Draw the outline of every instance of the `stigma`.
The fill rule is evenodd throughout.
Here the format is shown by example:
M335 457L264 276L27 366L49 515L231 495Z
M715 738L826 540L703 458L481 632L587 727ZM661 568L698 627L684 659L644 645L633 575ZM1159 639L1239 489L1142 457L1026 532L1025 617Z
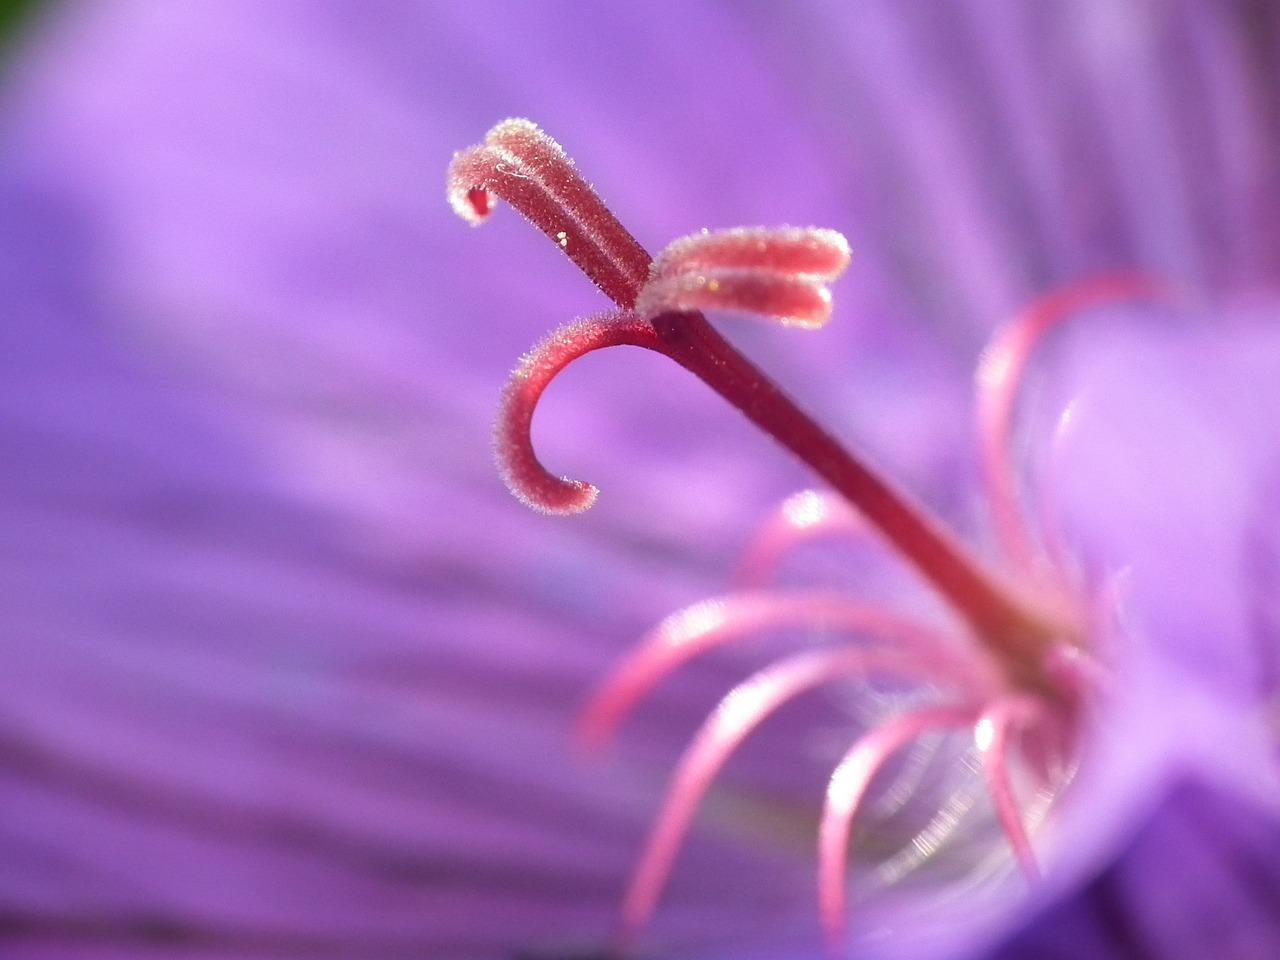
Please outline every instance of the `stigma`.
M679 762L622 905L621 938L633 940L652 916L699 803L733 750L772 712L809 689L873 677L927 691L927 697L860 732L835 766L819 823L816 899L826 938L836 950L846 939L846 890L851 823L874 795L877 778L893 759L923 739L941 734L966 736L1012 860L1030 880L1041 873L1022 795L1053 796L1064 787L1074 766L1081 712L1096 681L1091 605L1067 570L1028 528L1018 502L1008 440L1018 386L1034 346L1064 317L1112 299L1159 294L1142 276L1114 275L1075 285L1034 304L994 338L977 371L978 436L986 495L1004 561L995 569L982 561L921 506L815 421L726 339L703 315L751 316L802 330L819 328L832 317L831 285L851 262L848 242L830 228L748 227L679 237L653 258L618 221L556 143L528 120L508 120L491 129L484 143L456 154L448 172L448 198L460 217L479 225L504 199L542 231L615 304L613 309L573 321L549 333L520 359L502 395L493 439L500 474L516 496L537 511L569 515L592 507L599 492L591 484L547 471L534 451L529 430L539 399L557 374L579 357L611 346L636 346L664 355L701 380L811 470L822 487L789 500L764 526L743 559L739 589L674 614L645 636L591 697L579 724L580 747L593 752L611 740L620 723L666 677L701 653L768 631L820 629L849 641L800 651L767 666L730 691L696 734ZM781 589L770 582L778 562L795 547L815 538L866 540L906 562L954 614L954 627L942 628L876 601L821 589Z

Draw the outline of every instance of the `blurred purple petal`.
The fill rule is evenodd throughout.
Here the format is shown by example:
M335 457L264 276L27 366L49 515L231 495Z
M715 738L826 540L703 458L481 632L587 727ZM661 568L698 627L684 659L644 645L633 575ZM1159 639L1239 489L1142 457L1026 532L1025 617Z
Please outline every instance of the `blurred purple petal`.
M1086 956L1100 960L1154 957L1172 960L1217 956L1243 959L1271 957L1280 938L1280 853L1276 816L1198 782L1177 784L1120 849L1113 863L1081 890L1050 905L991 956L993 960L1034 956L1052 960Z

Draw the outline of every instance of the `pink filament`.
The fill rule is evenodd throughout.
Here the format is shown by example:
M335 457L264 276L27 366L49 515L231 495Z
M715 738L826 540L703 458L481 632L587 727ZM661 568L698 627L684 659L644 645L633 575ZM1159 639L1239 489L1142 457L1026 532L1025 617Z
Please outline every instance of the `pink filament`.
M726 695L699 730L677 764L661 810L656 819L622 905L622 940L629 941L650 917L693 816L712 781L734 750L768 715L804 691L848 676L889 675L924 683L949 683L952 678L947 668L924 656L884 650L838 651L812 651L791 657L753 675Z
M849 836L851 823L866 797L868 789L875 775L895 753L926 732L964 726L973 722L978 709L970 706L952 706L916 710L891 719L862 736L844 757L833 774L829 785L819 834L818 855L818 898L820 915L827 939L833 952L841 951L845 940L845 877Z
M985 480L991 502L997 536L1008 557L1028 570L1034 566L1035 554L1020 513L1013 467L1010 461L1012 410L1027 364L1034 349L1057 324L1077 312L1119 300L1171 296L1168 286L1139 273L1124 272L1101 276L1060 288L1033 303L994 336L979 361L976 377L976 397L979 443Z
M664 678L701 652L771 629L821 628L862 635L874 641L876 650L898 650L901 654L928 659L946 673L948 684L978 698L997 688L994 668L978 653L962 648L945 634L939 634L874 605L852 601L840 595L819 591L734 594L704 601L670 616L638 643L589 700L576 725L579 748L592 754L609 741L624 717Z
M796 547L811 541L830 539L862 539L873 535L873 530L844 499L832 494L807 489L788 498L761 526L747 548L737 576L738 583L748 589L762 587L770 580L783 556Z
M984 775L999 823L1025 876L1033 883L1040 878L1040 872L1013 788L1009 772L1009 736L1012 731L1035 721L1043 715L1043 708L1038 702L1028 697L1016 695L998 701L984 711L978 725L989 729L989 741L981 745L981 762Z

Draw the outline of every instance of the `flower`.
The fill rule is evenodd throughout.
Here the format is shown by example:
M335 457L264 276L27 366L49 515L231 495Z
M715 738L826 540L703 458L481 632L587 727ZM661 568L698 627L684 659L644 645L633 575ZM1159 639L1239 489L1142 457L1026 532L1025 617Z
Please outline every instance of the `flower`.
M1222 335L1170 333L1165 366L1192 373L1182 407L1204 415L1179 532L1213 531L1211 563L1176 536L1146 547L1161 502L1142 499L1150 481L1172 496L1186 461L1098 492L1086 467L1123 463L1106 444L1152 449L1140 417L1107 427L1134 387L1151 412L1188 384L1106 366L1122 333L1134 356L1159 314L1091 324L1064 358L1057 404L1094 380L1124 400L1081 409L1058 483L1072 536L1099 568L1155 560L1134 587L1153 668L1201 706L1205 732L1245 730L1266 693L1250 651L1254 573L1226 560L1257 532L1257 479L1272 476L1263 419L1202 453L1233 409L1274 410L1273 397L1241 395L1275 354L1258 323L1215 307L1275 282L1265 104L1237 9L1208 3L797 6L789 17L703 5L216 4L197 9L114 0L52 10L10 64L0 168L0 278L6 292L3 497L7 555L3 906L8 953L510 956L601 948L674 749L733 669L721 661L686 676L630 728L615 761L583 770L565 748L578 698L632 639L670 611L723 588L737 550L768 505L809 481L693 385L655 366L594 365L557 387L541 451L618 493L572 526L525 514L495 480L485 439L501 370L550 322L596 309L589 290L516 227L470 236L440 203L437 167L499 116L533 115L569 144L637 234L649 239L744 223L823 222L849 234L857 275L838 292L840 316L815 343L744 328L740 342L809 406L967 532L973 530L974 455L955 420L978 348L994 324L1049 287L1123 266L1185 281L1214 304ZM764 849L753 824L814 801L812 773L766 762L801 727L783 724L740 769L713 822L693 836L650 936L654 951L699 956L816 951L810 837ZM1112 859L1161 794L1136 771L1133 792L1103 783L1080 810L1079 864L1047 877L1044 896L1062 896ZM1229 807L1259 769L1243 743L1216 758L1202 741L1187 744L1184 767ZM1143 734L1101 758L1118 768ZM1186 573L1215 575L1191 592Z

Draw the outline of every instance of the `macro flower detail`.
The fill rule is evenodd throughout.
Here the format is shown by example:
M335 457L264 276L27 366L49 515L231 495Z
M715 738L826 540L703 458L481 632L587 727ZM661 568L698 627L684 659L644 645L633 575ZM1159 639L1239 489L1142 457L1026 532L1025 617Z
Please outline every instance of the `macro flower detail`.
M710 600L675 614L639 643L598 691L581 716L580 741L589 752L609 741L621 719L661 680L697 654L769 628L830 629L852 641L796 653L767 666L728 692L681 757L622 906L621 939L630 942L651 915L696 809L728 755L771 713L805 691L844 680L875 678L927 692L922 701L884 717L856 738L832 773L819 828L817 896L822 925L833 950L844 942L850 822L872 800L875 780L903 749L930 735L968 729L997 823L1024 875L1033 880L1039 873L1028 824L1070 779L1079 746L1079 729L1088 696L1102 680L1092 643L1105 618L1052 547L1039 548L1021 518L1008 451L1013 404L1027 360L1044 333L1069 314L1110 300L1162 295L1162 287L1140 275L1110 275L1056 292L1027 310L994 339L978 367L977 400L985 480L999 540L1016 577L1005 579L987 570L923 511L822 430L708 323L700 311L710 309L761 315L792 326L817 327L827 320L832 302L826 284L844 271L850 256L846 240L831 230L743 228L695 234L675 241L652 261L581 178L560 146L526 120L509 120L493 128L483 145L456 154L447 178L451 204L466 220L479 224L504 198L549 236L620 309L572 322L549 335L520 361L503 395L494 439L499 469L511 490L534 509L567 514L590 508L598 491L588 483L552 475L538 460L529 435L534 409L548 383L573 360L604 347L630 345L662 353L692 372L829 482L839 496L810 491L788 502L748 553L747 565L758 588ZM795 544L815 535L864 537L871 530L947 601L962 623L941 630L881 605L824 592L766 589L770 567ZM947 809L941 809L911 841L919 848L936 848L963 816Z
M656 260L669 239L746 224L836 227L854 253L833 291L831 319L811 333L708 306L707 319L832 433L938 516L1004 591L1078 615L1088 655L1063 658L1070 670L1103 674L1081 693L1070 777L1041 786L1026 747L1044 719L1006 730L1007 773L1041 879L1028 883L994 812L974 724L923 734L886 761L856 808L842 862L849 955L865 960L1280 956L1280 777L1277 761L1280 330L1275 6L1249 0L732 4L151 3L70 1L45 7L7 50L1 253L6 290L3 497L6 558L3 957L348 957L433 960L603 960L653 826L682 753L722 696L764 667L763 698L840 667L763 718L715 771L690 821L633 947L637 960L795 960L825 956L815 856L829 776L858 738L921 709L948 709L970 674L1007 690L1006 663L845 497L654 350L602 350L572 364L537 401L532 448L551 473L595 482L598 505L568 520L525 510L497 477L490 440L499 390L521 353L565 320L616 308L561 257L592 238L565 220L541 243L507 210L472 232L440 201L448 158L507 115L538 118ZM1034 348L1004 444L974 430L973 373L997 323L1037 304L1063 323ZM638 638L710 629L720 634L625 701L602 699ZM1174 281L1191 302L1100 304L1075 282L1124 269ZM924 684L898 665L919 654L914 629L956 654ZM652 327L652 264L643 257L633 312ZM1002 497L982 472L987 446L1014 464ZM666 293L718 293L704 265ZM731 751L722 725L701 756Z

